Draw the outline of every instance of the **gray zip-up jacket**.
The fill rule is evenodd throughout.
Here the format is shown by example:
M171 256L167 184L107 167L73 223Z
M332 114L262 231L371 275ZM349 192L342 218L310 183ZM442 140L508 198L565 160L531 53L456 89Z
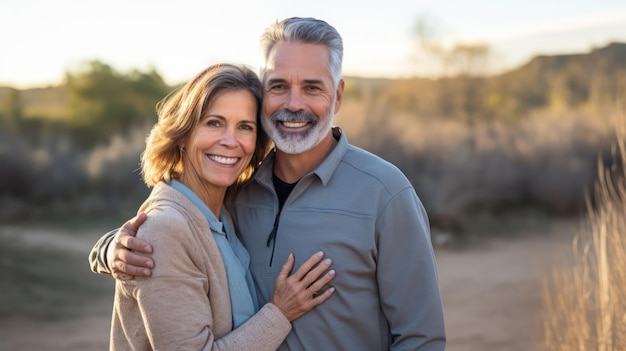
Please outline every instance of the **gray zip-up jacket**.
M321 250L330 258L337 273L331 284L337 289L330 299L292 323L293 329L279 350L445 350L445 331L435 258L431 242L427 215L411 184L399 169L375 155L350 145L339 129L333 131L338 143L329 156L312 172L299 181L287 199L280 213L278 201L272 181L274 154L268 156L252 181L242 188L229 206L237 227L237 232L251 257L251 271L256 283L260 304L269 301L274 287L274 280L289 253L295 253L297 267L314 252Z

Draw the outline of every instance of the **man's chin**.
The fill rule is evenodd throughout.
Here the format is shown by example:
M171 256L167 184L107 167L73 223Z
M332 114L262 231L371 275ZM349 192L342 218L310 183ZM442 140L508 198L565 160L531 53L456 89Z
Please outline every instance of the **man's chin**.
M298 138L280 138L274 141L276 148L282 152L289 154L299 154L306 151L311 148L309 143L306 139Z
M275 145L277 149L284 153L293 155L298 154L300 154L307 151L312 148L304 146L300 143L296 142L295 143L291 142L284 142L276 143L275 141Z

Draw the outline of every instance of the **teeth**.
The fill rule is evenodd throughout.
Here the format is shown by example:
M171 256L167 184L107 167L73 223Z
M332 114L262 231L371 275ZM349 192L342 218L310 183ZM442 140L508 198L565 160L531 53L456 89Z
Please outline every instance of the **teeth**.
M306 126L307 122L297 122L286 121L282 122L285 127L290 128L300 128Z
M231 165L236 163L238 160L238 158L228 157L219 156L215 155L209 155L208 157L212 160L219 163Z

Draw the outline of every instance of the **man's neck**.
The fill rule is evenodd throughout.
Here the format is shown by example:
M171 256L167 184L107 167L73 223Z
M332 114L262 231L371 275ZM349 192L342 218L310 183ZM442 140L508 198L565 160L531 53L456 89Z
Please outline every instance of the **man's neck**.
M323 140L311 149L305 152L298 154L287 154L278 149L276 150L276 154L274 166L274 174L285 183L295 183L305 175L318 167L333 150L337 143L333 135L331 130Z

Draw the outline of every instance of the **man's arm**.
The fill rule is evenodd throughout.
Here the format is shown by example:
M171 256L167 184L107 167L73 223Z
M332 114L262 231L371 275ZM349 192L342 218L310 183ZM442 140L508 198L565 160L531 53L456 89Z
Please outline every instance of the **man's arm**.
M124 280L131 280L136 276L151 276L154 263L152 259L134 252L147 253L152 253L152 246L146 242L135 237L139 226L143 224L147 217L145 213L141 213L126 222L120 229L111 231L100 238L92 249L89 255L89 260L92 272L103 274L111 274L115 279Z
M385 207L378 220L377 229L380 233L377 275L382 309L388 321L393 340L390 350L444 351L446 342L442 304L439 289L438 275L434 253L430 238L429 222L423 206L412 188L407 188L402 191Z
M109 245L118 231L118 228L105 234L99 239L91 250L88 258L92 272L100 274L112 274L107 264L106 259L106 255L107 249Z

